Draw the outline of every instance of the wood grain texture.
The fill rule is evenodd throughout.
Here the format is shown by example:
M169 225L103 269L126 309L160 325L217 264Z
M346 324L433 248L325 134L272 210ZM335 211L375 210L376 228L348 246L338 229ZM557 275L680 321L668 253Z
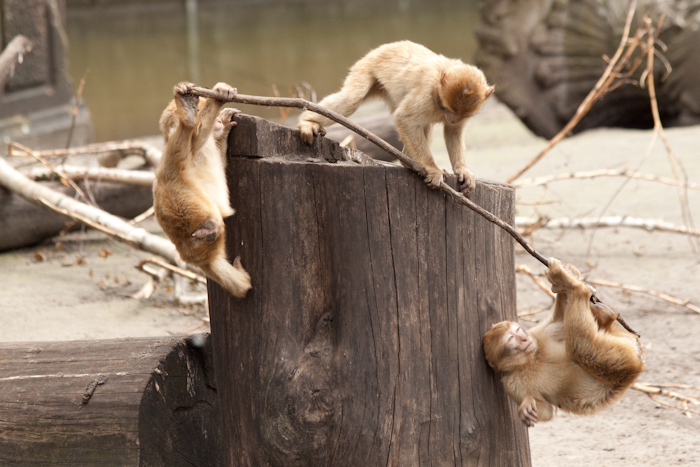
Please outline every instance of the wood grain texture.
M42 465L99 466L203 466L222 465L220 421L208 338L200 337L196 340L180 338L154 338L64 342L0 343L0 466Z
M228 465L331 466L384 465L529 465L527 430L518 420L497 378L484 361L480 337L495 322L516 317L513 245L509 236L470 211L451 202L440 192L430 191L416 175L395 165L365 165L344 161L328 163L317 157L310 162L247 154L254 157L229 157L229 183L235 215L227 220L229 258L240 255L253 280L253 289L243 301L232 298L215 284L209 283L213 350L224 417L223 433ZM471 199L512 223L514 197L511 187L481 181ZM240 153L237 143L246 127L239 123L228 140L230 154ZM281 155L287 149L259 144L257 149Z

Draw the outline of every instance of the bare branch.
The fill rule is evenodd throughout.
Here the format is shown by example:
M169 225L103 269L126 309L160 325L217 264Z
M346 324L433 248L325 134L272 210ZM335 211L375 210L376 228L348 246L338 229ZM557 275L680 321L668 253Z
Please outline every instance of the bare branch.
M155 178L154 172L134 170L118 169L100 167L90 167L65 165L60 167L60 170L63 175L73 180L80 179L86 179L121 183L140 186L151 186ZM31 170L28 175L32 180L46 180L52 178L56 171L49 168L38 167Z
M645 181L656 182L673 186L679 186L678 180L670 178L649 174L638 173L627 168L620 168L618 169L605 169L589 171L563 173L529 179L514 181L513 184L516 188L525 188L546 185L551 182L578 179L591 179L599 177L611 177L622 176ZM690 183L686 182L679 185L684 188L700 190L700 184Z
M643 293L667 301L676 305L682 306L696 313L700 314L700 307L691 303L689 299L680 299L665 293L643 288L639 286L625 284L599 279L587 279L584 280L591 284L600 286L616 288L622 289L631 292Z
M621 227L638 228L650 231L657 231L682 234L696 237L700 236L700 230L695 229L693 230L689 229L685 226L676 225L665 221L624 216L607 216L600 218L566 218L568 217L550 219L542 218L532 218L516 217L515 221L516 225L519 229L529 229L534 230L539 228L560 229L586 229L604 227Z

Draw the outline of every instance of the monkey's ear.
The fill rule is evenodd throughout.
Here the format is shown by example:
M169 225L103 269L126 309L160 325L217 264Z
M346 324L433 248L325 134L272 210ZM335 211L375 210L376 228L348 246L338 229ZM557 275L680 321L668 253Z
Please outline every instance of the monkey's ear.
M493 85L487 88L485 95L485 99L491 96L495 90L495 86Z
M446 71L442 71L441 78L440 77L440 82L441 86L445 86L447 76L447 72Z

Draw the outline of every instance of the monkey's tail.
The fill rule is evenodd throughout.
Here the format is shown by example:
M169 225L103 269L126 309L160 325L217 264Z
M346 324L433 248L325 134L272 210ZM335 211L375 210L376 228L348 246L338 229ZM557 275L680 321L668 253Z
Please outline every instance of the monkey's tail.
M232 265L229 263L224 256L217 256L212 262L207 265L201 267L205 274L231 293L238 298L243 298L251 287L251 280L250 276L241 264L240 257L236 257Z

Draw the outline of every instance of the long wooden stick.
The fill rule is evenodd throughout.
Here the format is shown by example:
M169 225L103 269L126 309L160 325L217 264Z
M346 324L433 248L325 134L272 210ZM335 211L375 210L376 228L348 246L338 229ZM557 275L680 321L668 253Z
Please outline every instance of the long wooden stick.
M366 129L352 122L344 116L302 98L276 98L237 94L232 97L225 96L216 91L205 88L194 86L191 91L192 95L230 102L267 106L293 107L305 110L309 110L329 118L360 135L398 159L405 166L423 177L427 175L425 169L419 164L385 141ZM464 196L442 181L439 188L451 197L454 201L467 207L483 217L490 222L495 224L512 236L524 249L544 265L548 267L547 259L526 242L524 238L511 226Z
M335 112L301 98L274 98L237 94L232 97L209 89L195 86L190 90L191 94L201 97L216 99L222 101L267 106L293 107L305 110L309 110L324 116L342 125L360 135L398 159L405 166L423 177L427 175L422 166L371 132L349 120L345 117ZM465 206L508 233L530 254L545 266L549 267L547 259L533 248L516 230L513 226L505 222L490 212L482 208L448 185L443 180L438 188L448 195L457 203ZM618 314L618 322L627 330L639 336L638 332L634 331Z

